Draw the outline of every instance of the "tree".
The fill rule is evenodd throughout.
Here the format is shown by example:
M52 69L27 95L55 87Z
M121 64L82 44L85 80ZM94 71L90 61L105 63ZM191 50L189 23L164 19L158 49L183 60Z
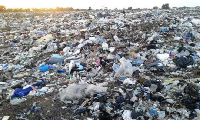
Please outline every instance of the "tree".
M153 9L158 9L158 7L156 6L154 6Z
M5 10L8 12L13 12L15 10L11 8L9 8Z
M128 10L132 10L132 7L128 7Z
M26 12L30 12L30 10L31 9L27 8L23 10Z
M170 9L169 4L170 3L167 3L162 5L162 9Z
M90 6L88 10L92 10L92 8Z
M6 7L2 5L0 5L0 12L2 12L6 10Z

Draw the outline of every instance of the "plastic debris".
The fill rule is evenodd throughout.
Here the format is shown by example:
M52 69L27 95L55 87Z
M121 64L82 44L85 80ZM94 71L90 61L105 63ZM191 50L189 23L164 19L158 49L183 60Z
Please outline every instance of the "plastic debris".
M136 119L147 120L162 119L173 120L200 119L200 80L199 82L200 72L199 68L200 60L200 38L198 8L187 8L172 8L168 10L154 9L128 9L120 10L96 10L65 12L61 10L58 12L38 12L31 9L31 12L15 13L10 12L6 13L1 13L0 24L0 102L2 119L52 119L59 120L63 119L112 120L118 119L131 120ZM37 107L36 104L42 107Z

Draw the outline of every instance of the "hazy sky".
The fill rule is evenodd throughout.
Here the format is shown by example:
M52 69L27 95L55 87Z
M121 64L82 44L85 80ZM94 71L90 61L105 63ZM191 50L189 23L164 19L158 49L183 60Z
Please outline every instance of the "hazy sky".
M96 8L100 9L99 8L107 7L112 9L116 8L120 8L120 9L129 7L138 8L153 8L151 7L156 6L160 7L165 3L169 3L170 7L184 7L182 6L194 7L200 5L200 0L0 0L0 5L3 5L7 7L8 8L36 8L34 7L41 8L47 8L51 7L54 8L58 6L60 7L64 7L83 8L89 8L89 6L96 9Z

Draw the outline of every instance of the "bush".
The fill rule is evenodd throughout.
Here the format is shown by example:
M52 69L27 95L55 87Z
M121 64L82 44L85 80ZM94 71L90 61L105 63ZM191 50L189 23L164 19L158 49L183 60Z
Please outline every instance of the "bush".
M170 9L169 4L167 3L162 5L162 9Z
M154 6L153 9L158 9L158 7L156 6Z

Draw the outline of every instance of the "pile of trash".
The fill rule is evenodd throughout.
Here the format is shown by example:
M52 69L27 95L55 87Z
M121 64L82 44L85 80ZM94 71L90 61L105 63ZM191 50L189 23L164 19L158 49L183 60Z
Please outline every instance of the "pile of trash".
M182 120L191 119L200 120L200 70L199 66L200 62L200 18L196 9L189 10L185 9L180 10L172 9L167 11L163 10L141 10L126 10L125 13L119 10L91 11L78 12L32 13L25 13L25 16L18 19L14 17L18 13L3 13L2 20L6 20L8 15L14 18L4 22L3 26L11 26L11 31L1 31L0 36L1 43L0 80L0 106L10 106L15 107L27 102L30 106L21 114L20 110L14 112L19 112L17 115L4 113L0 115L2 119L7 120L11 117L13 119L25 119L37 112L41 120L49 112L42 106L36 106L36 102L29 101L36 98L44 99L52 101L52 107L58 109L59 115L56 119L71 119L104 120L121 119L125 120L140 119L144 120L155 119ZM64 116L63 113L70 113L70 116ZM59 102L62 106L56 106ZM181 13L188 13L186 15Z

